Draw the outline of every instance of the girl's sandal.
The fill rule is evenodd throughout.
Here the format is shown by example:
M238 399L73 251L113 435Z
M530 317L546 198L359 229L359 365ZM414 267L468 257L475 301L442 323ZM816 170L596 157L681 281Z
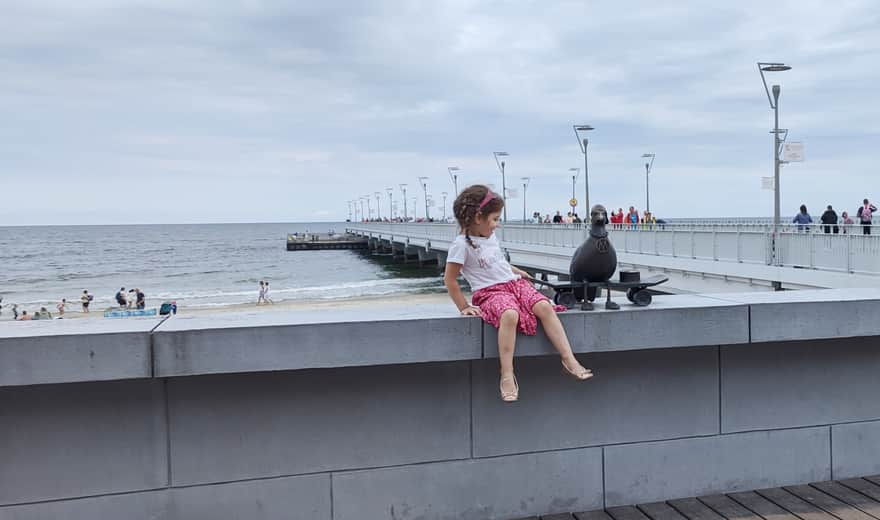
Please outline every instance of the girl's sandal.
M583 381L590 378L594 375L590 369L582 368L582 370L576 371L571 371L562 361L562 368L563 374L570 376L574 378L579 381Z
M514 402L518 400L518 395L519 389L517 381L514 375L509 377L505 377L500 380L499 388L502 401L507 402ZM504 381L508 380L513 380L514 386L514 391L505 391L503 385Z

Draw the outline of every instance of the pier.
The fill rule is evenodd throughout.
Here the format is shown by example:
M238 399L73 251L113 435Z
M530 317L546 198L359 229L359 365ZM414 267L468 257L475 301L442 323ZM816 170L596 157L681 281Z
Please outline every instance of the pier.
M351 234L334 234L298 233L296 234L288 234L287 239L287 251L294 251L325 250L345 250L366 249L368 246L368 239Z
M664 274L671 280L662 287L664 291L679 293L762 291L785 289L846 288L880 287L880 234L864 235L854 226L849 233L831 234L816 232L822 226L813 226L810 232L799 232L796 226L783 226L783 231L774 238L768 226L757 224L684 224L686 225L618 226L607 229L617 253L619 267ZM586 226L564 225L530 225L504 224L495 232L512 264L531 272L567 275L572 254L585 239L587 232ZM442 267L448 249L458 232L456 225L440 223L349 223L347 232L370 239L371 248L406 247L414 253L431 253Z
M723 494L732 499L750 491L855 479L880 473L880 350L880 289L843 289L657 296L649 308L622 303L621 310L569 311L559 314L575 352L597 375L586 383L562 377L559 359L542 330L534 337L519 336L516 347L520 401L504 404L498 397L497 331L477 318L459 316L451 304L389 306L294 313L262 309L237 315L178 316L162 321L68 320L0 323L0 408L3 412L0 475L0 516L3 520L116 518L184 520L217 518L347 520L506 520L535 517L568 519L584 511L605 511L614 520L644 520L638 513L657 510L632 504L667 503L658 519L675 518L666 506L693 520L680 499Z

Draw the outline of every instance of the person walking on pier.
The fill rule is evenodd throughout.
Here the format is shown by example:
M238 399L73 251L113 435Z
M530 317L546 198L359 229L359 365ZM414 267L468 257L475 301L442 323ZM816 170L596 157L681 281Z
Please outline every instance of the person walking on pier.
M807 211L806 206L802 204L800 207L800 211L794 218L792 222L798 224L798 232L809 232L809 226L806 224L810 224L813 222L811 217Z
M850 217L847 211L843 211L841 215L843 232L844 234L848 233L852 225L854 225L854 221Z
M823 229L825 234L831 234L833 229L834 234L839 234L838 220L838 216L833 209L831 205L828 205L826 211L822 215L820 219L823 225Z
M582 382L593 376L592 372L581 365L573 354L568 338L556 312L566 310L561 306L555 306L530 283L528 273L509 264L493 231L498 225L504 204L502 198L483 185L473 185L463 190L453 203L453 212L461 231L450 246L444 276L445 285L453 302L463 316L478 316L498 329L498 343L500 363L500 377L499 388L501 399L506 402L518 401L519 389L514 372L514 351L517 330L531 336L537 334L537 320L541 321L547 336L560 355L563 372ZM459 274L463 275L473 291L472 304L468 304L458 283Z
M857 215L863 228L863 234L870 235L871 231L873 212L877 212L877 208L869 202L869 199L865 198L862 205L857 212Z

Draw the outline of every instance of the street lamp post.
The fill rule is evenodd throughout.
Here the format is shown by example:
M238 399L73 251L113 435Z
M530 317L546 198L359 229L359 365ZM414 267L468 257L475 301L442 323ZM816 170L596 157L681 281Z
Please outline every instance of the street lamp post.
M363 197L359 197L360 204L361 208L361 221L365 220L364 217L364 201Z
M645 165L646 171L646 212L650 212L649 193L649 175L653 165L655 154L653 153L646 153L642 155L642 158L650 158L650 162L646 161Z
M457 182L458 174L452 172L459 172L460 168L456 166L449 166L447 169L451 178L453 182L454 188L454 193L457 198L458 192Z
M364 196L366 200L367 206L367 220L370 220L372 217L372 212L370 202L370 196L369 194Z
M585 198L584 202L587 215L589 215L591 210L589 198L589 186L588 163L588 146L589 142L586 136L586 132L594 130L594 127L585 124L583 125L573 125L574 132L578 141L579 146L584 156L585 188ZM581 135L583 133L583 138Z
M444 191L443 193L442 191L443 205L443 209L442 207L443 213L443 220L445 223L446 219L446 200L448 193Z
M504 203L503 214L503 219L506 223L507 219L506 210L507 212L506 195L505 164L504 160L499 161L499 157L509 157L510 154L507 152L501 151L499 152L493 152L494 157L497 165L502 176L502 199Z
M577 177L579 176L580 168L569 168L568 172L576 172L572 176L572 192L571 199L576 201L575 190ZM576 204L572 206L572 213L576 213Z
M428 177L424 176L420 176L419 180L423 188L424 193L425 205L425 210L426 220L430 220L429 213L428 200L427 187L427 183Z
M389 221L393 221L394 219L393 204L393 188L391 187L387 187L386 190L389 200Z
M792 69L783 63L774 63L758 62L757 66L771 107L774 111L774 129L772 132L774 135L774 211L773 232L774 240L777 235L780 222L780 158L781 146L778 111L778 102L781 89L779 85L772 85L772 97L764 76L764 72L780 72Z
M526 176L527 177L520 177L523 182L523 224L527 223L526 222L526 193L527 187L530 181L530 177Z
M374 193L376 200L377 205L377 209L376 214L377 220L381 220L380 209L380 199L381 193L378 191L374 192Z
M404 222L408 221L407 207L407 203L406 190L407 184L399 184L399 186L401 190L403 195L404 207Z
M348 220L351 221L352 221L352 201L350 200L347 201L348 207Z

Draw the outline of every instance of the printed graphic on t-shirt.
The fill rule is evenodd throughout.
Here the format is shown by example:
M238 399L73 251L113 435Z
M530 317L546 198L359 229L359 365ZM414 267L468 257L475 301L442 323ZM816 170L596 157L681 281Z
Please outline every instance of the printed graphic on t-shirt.
M498 263L503 257L502 253L498 250L494 251L492 256L487 257L481 253L478 260L478 264L481 268L488 269L492 266Z

